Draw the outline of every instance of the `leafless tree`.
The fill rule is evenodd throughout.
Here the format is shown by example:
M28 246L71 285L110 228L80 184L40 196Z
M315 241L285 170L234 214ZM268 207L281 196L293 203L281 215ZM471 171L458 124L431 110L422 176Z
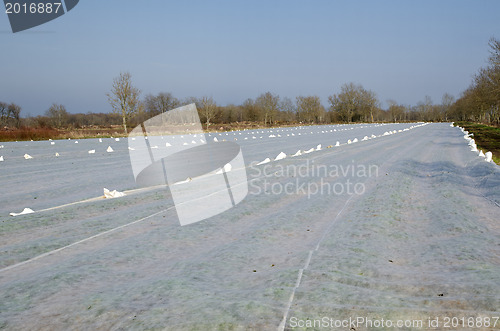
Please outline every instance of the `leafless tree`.
M397 122L402 120L404 116L405 111L405 107L404 106L397 103L396 101L392 100L388 100L387 103L389 104L388 113L391 122Z
M360 96L360 106L363 117L365 122L369 121L374 122L374 116L379 108L379 102L376 96L375 92L362 88L359 90Z
M5 102L0 102L0 125L3 126L10 126L19 127L20 125L20 117L21 107L13 103L9 104L3 103Z
M489 60L491 65L494 66L500 66L500 40L496 39L497 38L491 37L488 44L490 48L490 55Z
M19 128L20 127L21 119L20 117L21 107L16 104L12 103L10 104L9 104L8 108L10 115L11 121L15 127Z
M255 104L262 110L264 119L264 125L267 125L268 119L270 124L272 124L279 111L279 95L274 95L270 92L266 92L257 97Z
M241 107L233 104L229 104L224 107L219 107L220 111L220 115L218 119L221 123L230 123L235 122L242 121L243 112Z
M340 94L334 94L328 98L330 105L330 109L338 113L341 118L348 123L352 122L353 117L356 111L360 108L361 100L361 96L359 92L362 87L361 85L356 85L352 83L342 85Z
M45 116L49 117L49 118L53 127L61 128L67 124L68 120L68 114L64 105L60 104L53 103L50 107L45 113Z
M139 100L140 90L132 85L131 74L125 71L113 80L112 90L106 94L109 102L112 107L113 112L120 114L122 118L122 122L125 134L127 134L127 123L129 119L143 110L143 105Z
M159 114L162 114L166 112L175 108L179 107L180 101L176 98L169 92L162 92L155 95L150 94L145 97L144 102L145 106L145 110L149 113L150 116L155 116Z
M451 94L445 93L442 98L442 112L444 121L448 121L448 117L452 106L455 101L455 99Z
M244 102L242 106L243 114L245 120L250 121L258 121L259 117L259 110L254 101L252 98L247 98Z
M7 120L9 117L8 105L6 103L2 102L0 102L0 125L4 126L7 125Z
M324 110L321 105L320 100L318 96L300 96L296 98L297 110L298 116L300 121L309 122L307 123L321 122L322 118L322 110Z
M296 106L290 98L286 97L284 97L280 102L279 106L280 112L280 120L284 122L293 122L297 120L297 108Z
M212 97L207 97L205 96L200 99L198 103L199 103L198 110L201 116L205 121L206 128L208 129L211 120L213 120L216 115L217 115L218 109L216 102L214 101Z
M490 55L488 59L488 65L480 70L475 76L471 85L452 106L450 112L454 118L459 119L476 121L496 124L500 126L500 40L492 37L489 42L490 51Z

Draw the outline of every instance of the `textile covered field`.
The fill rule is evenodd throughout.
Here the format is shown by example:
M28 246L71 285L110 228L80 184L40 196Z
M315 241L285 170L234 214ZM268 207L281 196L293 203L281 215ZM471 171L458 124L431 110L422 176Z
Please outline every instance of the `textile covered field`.
M137 189L131 169L127 139L71 140L1 143L0 185L0 329L18 330L25 329L244 329L267 330L305 328L307 324L297 322L327 317L341 320L360 317L375 320L422 320L425 326L429 318L464 317L492 318L500 315L500 168L470 151L461 131L447 124L407 123L315 126L205 134L204 140L234 141L240 145L245 162L249 188L247 198L228 211L194 224L180 226L168 186ZM102 199L103 188L125 192L125 197ZM10 212L20 212L27 207L36 212L12 217ZM273 161L282 151L287 158ZM272 162L256 165L268 157ZM368 329L364 323L355 330Z

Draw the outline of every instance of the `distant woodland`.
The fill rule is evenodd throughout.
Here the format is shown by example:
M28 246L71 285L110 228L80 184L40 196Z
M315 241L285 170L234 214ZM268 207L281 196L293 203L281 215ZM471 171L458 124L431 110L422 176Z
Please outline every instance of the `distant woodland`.
M14 103L0 102L0 134L0 138L8 137L8 131L17 139L30 138L29 134L19 137L15 132L33 132L42 130L49 135L65 130L92 129L113 128L123 134L140 123L149 118L186 104L195 103L205 128L211 130L225 127L230 123L234 128L249 122L262 127L285 125L369 122L440 121L469 121L491 125L500 126L500 40L493 38L488 43L490 55L486 66L476 73L469 87L456 100L451 94L444 94L439 102L434 102L428 95L415 105L404 105L388 99L386 109L382 109L380 100L374 92L360 85L349 83L344 84L338 92L329 96L326 105L321 103L320 98L314 95L298 96L294 99L280 96L269 91L248 99L241 104L220 105L211 97L193 97L178 99L168 91L156 94L142 94L138 88L134 87L130 73L124 72L114 79L111 89L107 94L112 111L108 113L71 113L64 105L55 103L49 106L43 116L23 117L21 107Z

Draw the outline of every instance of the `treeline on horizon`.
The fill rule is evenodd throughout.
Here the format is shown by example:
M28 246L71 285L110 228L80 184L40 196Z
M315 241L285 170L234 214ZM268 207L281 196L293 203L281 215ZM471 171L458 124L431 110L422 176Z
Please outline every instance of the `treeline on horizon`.
M2 131L23 128L42 128L67 130L94 127L109 127L121 125L127 128L134 127L149 118L186 104L195 103L202 121L207 129L212 125L247 122L254 122L266 126L297 124L320 124L339 123L424 121L429 122L452 121L470 121L500 126L500 41L492 37L489 42L490 54L487 66L479 70L469 87L463 92L458 100L446 93L439 104L434 104L429 96L425 96L424 100L413 106L400 104L392 100L388 100L388 109L382 109L381 104L374 92L366 89L361 85L350 83L344 84L339 92L328 97L328 103L326 107L321 103L319 96L298 96L294 100L268 92L262 93L254 99L250 98L239 105L230 104L225 106L218 105L212 97L191 97L180 100L168 92L162 92L155 95L149 94L140 99L140 90L131 85L131 74L123 73L113 81L113 89L107 95L113 109L111 113L84 113L73 114L67 111L64 105L54 103L43 115L32 117L22 117L20 107L14 103L0 102L0 127ZM129 88L134 101L130 109L121 109L116 106L120 103L116 96L123 92L123 86Z

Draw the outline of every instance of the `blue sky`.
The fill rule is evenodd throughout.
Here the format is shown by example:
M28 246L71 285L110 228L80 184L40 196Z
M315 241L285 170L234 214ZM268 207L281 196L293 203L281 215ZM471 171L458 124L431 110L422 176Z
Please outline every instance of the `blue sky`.
M73 10L58 19L24 32L12 34L6 13L0 13L0 101L17 103L23 107L22 116L42 114L53 102L64 104L69 112L110 112L105 93L109 91L113 80L121 71L129 71L143 95L167 91L180 98L191 96L212 96L220 104L240 104L246 99L267 91L292 98L301 95L318 95L326 107L328 95L339 92L341 84L354 82L374 91L384 106L389 98L400 103L414 105L428 95L438 104L446 91L457 97L470 83L473 75L481 66L485 66L488 55L488 39L493 36L500 39L500 0L405 1L270 1L168 1L82 0Z

